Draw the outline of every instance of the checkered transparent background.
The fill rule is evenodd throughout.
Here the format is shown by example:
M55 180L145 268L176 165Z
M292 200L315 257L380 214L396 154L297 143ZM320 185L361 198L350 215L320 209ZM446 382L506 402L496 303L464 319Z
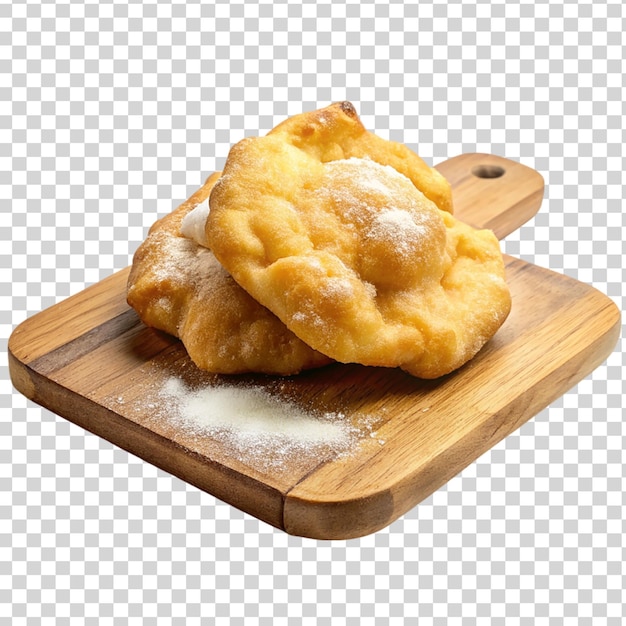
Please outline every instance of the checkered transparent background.
M542 212L502 244L508 253L593 284L623 308L624 260L624 11L621 2L370 2L199 2L0 0L0 161L0 318L3 355L11 329L25 318L128 265L148 226L188 196L210 172L221 167L230 145L247 134L264 133L286 116L344 99L353 101L368 129L408 144L432 164L463 152L491 152L519 160L543 173L547 186ZM501 625L620 624L626 619L624 455L624 354L620 344L609 360L572 390L389 528L356 541L322 542L288 536L183 483L25 400L9 383L5 357L1 365L0 623L17 625L176 624L340 624Z

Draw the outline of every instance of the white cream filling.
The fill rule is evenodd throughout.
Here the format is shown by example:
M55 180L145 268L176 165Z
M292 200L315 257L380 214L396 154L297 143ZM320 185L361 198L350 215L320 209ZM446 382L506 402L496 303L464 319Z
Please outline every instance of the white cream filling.
M194 241L200 246L209 248L205 232L205 227L210 208L209 207L209 200L208 198L197 205L188 213L184 217L181 223L180 231L183 236Z

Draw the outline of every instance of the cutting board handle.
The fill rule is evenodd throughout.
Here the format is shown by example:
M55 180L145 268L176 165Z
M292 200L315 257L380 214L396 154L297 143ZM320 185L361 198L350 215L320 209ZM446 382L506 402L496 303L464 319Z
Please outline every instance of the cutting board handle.
M519 228L536 214L542 203L544 192L544 179L536 170L509 159L491 154L475 153L458 155L434 167L451 183L453 190L454 213L457 218L477 228L491 229L500 240Z

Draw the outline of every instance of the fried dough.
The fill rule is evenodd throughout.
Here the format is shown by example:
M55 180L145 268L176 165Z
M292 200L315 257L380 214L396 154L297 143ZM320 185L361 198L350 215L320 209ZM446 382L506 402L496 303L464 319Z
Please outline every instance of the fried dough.
M222 175L211 193L205 236L218 261L253 298L273 312L301 341L336 361L401 368L418 377L435 378L453 371L473 357L505 321L511 306L499 244L492 231L474 229L453 218L449 183L407 148L365 131L351 103L339 103L288 119L265 136L244 139L231 148Z
M220 173L216 173L209 177L203 186L173 212L159 220L152 226L146 239L136 251L128 281L127 300L145 324L180 338L190 357L199 368L215 373L232 374L247 372L288 375L330 363L331 359L310 348L285 327L274 315L245 292L230 276L217 261L209 249L181 233L181 224L197 206L205 202Z

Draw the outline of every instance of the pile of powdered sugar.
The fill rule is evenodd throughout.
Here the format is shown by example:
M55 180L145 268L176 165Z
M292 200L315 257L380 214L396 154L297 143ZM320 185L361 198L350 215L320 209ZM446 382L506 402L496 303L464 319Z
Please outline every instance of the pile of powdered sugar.
M262 386L225 384L205 385L195 388L188 387L180 378L170 376L160 388L156 402L167 410L159 410L159 419L166 419L182 433L194 439L207 437L226 447L233 456L254 466L279 468L296 460L313 460L322 454L335 456L348 455L365 439L376 441L376 434L373 428L375 420L362 416L357 427L341 412L318 413L305 409L297 403L274 394ZM383 440L377 440L378 446L383 444Z

